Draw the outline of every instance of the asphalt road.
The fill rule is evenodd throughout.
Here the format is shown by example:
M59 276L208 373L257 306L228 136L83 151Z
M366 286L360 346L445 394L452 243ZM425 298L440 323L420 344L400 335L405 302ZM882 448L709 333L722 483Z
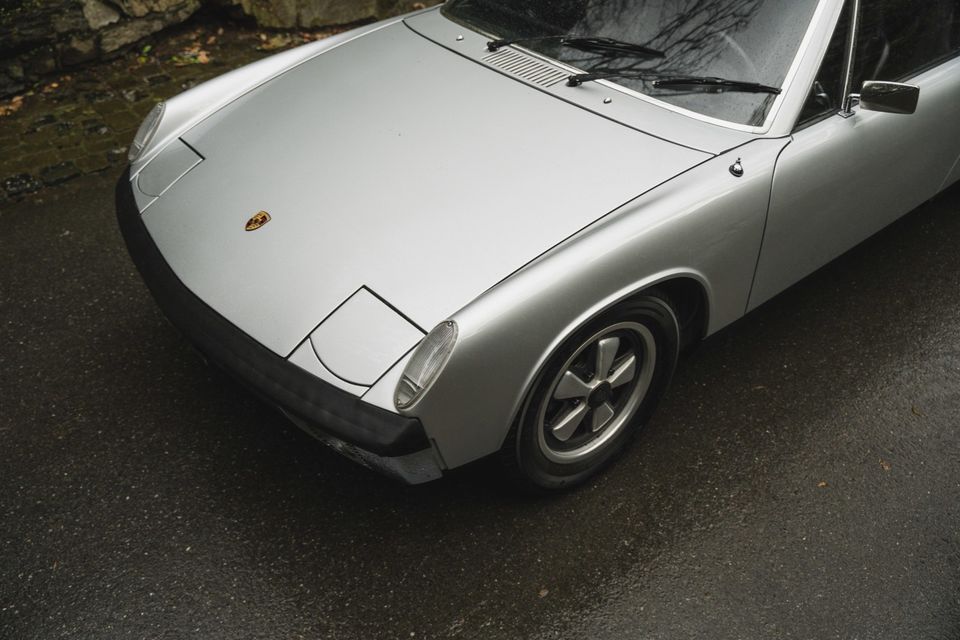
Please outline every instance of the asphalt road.
M580 491L552 499L521 499L498 487L482 465L423 488L400 487L329 453L198 358L161 318L127 257L113 220L111 180L92 176L0 208L0 638L57 638L747 638L960 638L960 188L953 189L715 338L682 364L673 390L654 421L615 468Z

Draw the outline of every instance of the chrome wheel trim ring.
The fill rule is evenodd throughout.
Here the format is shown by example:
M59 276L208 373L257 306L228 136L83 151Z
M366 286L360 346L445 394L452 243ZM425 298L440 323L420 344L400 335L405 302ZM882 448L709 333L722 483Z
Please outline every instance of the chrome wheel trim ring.
M585 341L567 360L549 385L547 394L538 407L536 428L540 451L550 461L561 464L577 463L595 453L616 437L628 425L646 396L652 381L657 359L657 344L652 332L645 326L636 322L622 322L604 328ZM614 390L622 386L631 385L621 393L612 414L602 421L601 428L581 446L568 450L554 448L548 441L547 432L567 434L556 429L563 419L553 419L548 423L547 410L552 400L571 400L569 411L578 411L583 415L570 417L576 424L568 439L575 433L584 429L593 429L600 420L595 414L610 391L601 389L605 383L610 383L614 375L627 376L630 355L635 358L633 375L621 385L612 386ZM614 352L615 360L608 371L599 371L601 344L628 332L632 335L636 347L631 354ZM578 374L575 366L585 353L593 349L597 349L595 373L592 379L585 379ZM600 409L601 418L608 413L608 409ZM564 411L560 417L568 417ZM579 405L571 404L579 400Z

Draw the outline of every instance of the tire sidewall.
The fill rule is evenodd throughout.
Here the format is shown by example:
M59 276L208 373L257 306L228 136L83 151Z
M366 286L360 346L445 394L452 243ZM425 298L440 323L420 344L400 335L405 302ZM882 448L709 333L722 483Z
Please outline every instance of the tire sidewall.
M546 489L562 488L579 484L603 468L622 452L633 437L649 419L669 385L677 361L680 339L676 313L667 298L651 293L616 306L577 330L554 352L537 378L528 397L518 423L515 452L517 465L525 477L536 486ZM548 459L541 449L539 434L539 412L554 381L569 358L591 337L611 326L627 321L642 324L652 333L657 347L655 368L648 390L626 426L611 440L587 457L574 463L562 464Z

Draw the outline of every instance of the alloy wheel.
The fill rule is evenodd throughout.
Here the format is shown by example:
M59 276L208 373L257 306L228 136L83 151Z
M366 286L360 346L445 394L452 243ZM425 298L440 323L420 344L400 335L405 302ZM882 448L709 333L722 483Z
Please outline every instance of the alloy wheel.
M540 448L544 456L556 463L574 463L592 454L611 440L627 426L646 395L654 373L657 355L656 339L647 327L636 322L623 322L608 327L587 339L564 364L550 386L546 401L542 403L538 417L538 433Z

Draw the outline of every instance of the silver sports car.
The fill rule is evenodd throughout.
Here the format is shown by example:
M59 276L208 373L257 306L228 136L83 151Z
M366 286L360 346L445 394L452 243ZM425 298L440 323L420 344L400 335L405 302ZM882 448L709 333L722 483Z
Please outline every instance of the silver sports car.
M201 351L301 426L345 455L414 484L438 478L447 470L496 453L507 475L530 487L552 489L576 485L611 461L646 422L668 387L681 350L724 327L960 179L960 0L450 0L445 5L372 25L269 58L200 86L156 107L139 130L117 193L119 222L134 260L164 313Z

